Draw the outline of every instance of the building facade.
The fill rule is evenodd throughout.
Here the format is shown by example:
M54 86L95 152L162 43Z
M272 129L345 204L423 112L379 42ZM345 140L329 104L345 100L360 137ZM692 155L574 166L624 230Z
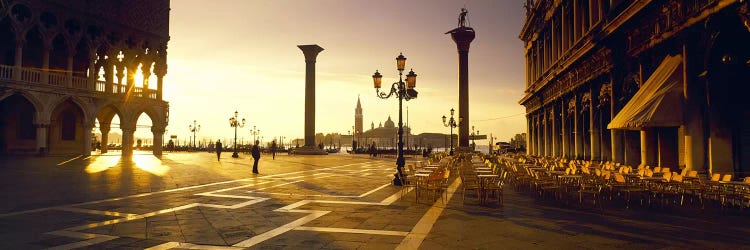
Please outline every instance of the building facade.
M90 155L92 144L92 130L97 129L102 133L101 150L107 152L109 129L117 125L122 131L122 155L132 155L133 136L138 118L143 112L152 119L154 154L160 155L164 132L168 121L169 104L162 99L163 78L167 71L167 43L169 39L169 0L101 1L75 0L11 0L2 2L0 9L0 154L77 154ZM111 124L115 115L119 116L120 124Z
M675 171L684 168L715 173L738 173L750 170L750 100L738 89L750 81L750 23L749 1L731 0L527 0L526 5L527 17L519 38L524 42L526 62L526 91L519 103L526 107L528 131L527 154L599 161L611 161L633 166L643 165L668 167Z

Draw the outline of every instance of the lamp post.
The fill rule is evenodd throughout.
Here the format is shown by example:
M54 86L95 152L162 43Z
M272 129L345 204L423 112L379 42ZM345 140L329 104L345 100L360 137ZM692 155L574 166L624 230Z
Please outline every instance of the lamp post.
M381 92L380 90L382 82L382 75L376 70L373 76L374 87L376 91L376 96L382 99L387 99L395 94L399 101L399 111L398 134L398 154L396 163L397 167L397 172L393 182L396 185L401 185L401 179L405 178L402 171L405 164L405 160L403 154L403 132L402 109L402 104L403 100L408 101L417 97L418 93L415 89L417 75L411 70L406 76L406 82L403 81L403 73L405 66L405 62L407 58L401 54L396 58L397 64L397 69L399 72L399 81L392 84L392 86L389 92Z
M241 123L238 117L238 113L236 110L234 113L234 117L229 118L230 127L231 127L235 128L234 145L234 151L232 155L233 158L237 158L239 157L237 148L236 144L237 134L237 127L241 128L245 126L246 121L243 117L241 120Z
M194 122L192 125L189 125L189 129L193 134L193 145L195 151L196 145L196 132L200 131L201 125L197 124L197 122L195 119Z
M454 155L453 140L453 128L455 128L459 126L459 124L461 124L463 117L459 117L458 123L454 118L454 114L455 110L452 108L450 111L450 116L449 120L444 114L442 117L442 121L444 126L446 127L450 127L450 155Z

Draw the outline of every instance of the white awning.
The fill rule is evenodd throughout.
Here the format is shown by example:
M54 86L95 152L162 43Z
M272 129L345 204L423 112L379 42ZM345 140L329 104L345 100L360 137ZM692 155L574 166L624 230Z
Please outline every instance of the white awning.
M611 129L639 130L650 127L666 127L679 126L683 124L683 84L682 59L680 55L674 56L667 56L649 78L638 91L612 120L606 128Z

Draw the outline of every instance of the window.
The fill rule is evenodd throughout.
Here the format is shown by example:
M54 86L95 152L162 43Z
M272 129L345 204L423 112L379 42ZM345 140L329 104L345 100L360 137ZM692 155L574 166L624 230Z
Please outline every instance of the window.
M75 140L76 129L76 125L75 124L76 118L74 113L70 111L66 111L62 113L61 139L64 140Z

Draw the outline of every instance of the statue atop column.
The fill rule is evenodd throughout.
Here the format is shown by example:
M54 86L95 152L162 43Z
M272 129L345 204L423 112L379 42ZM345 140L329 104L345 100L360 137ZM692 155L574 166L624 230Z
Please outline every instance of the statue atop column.
M458 23L458 27L467 27L467 23L466 16L468 13L467 9L465 8L461 8L461 13L459 14Z

